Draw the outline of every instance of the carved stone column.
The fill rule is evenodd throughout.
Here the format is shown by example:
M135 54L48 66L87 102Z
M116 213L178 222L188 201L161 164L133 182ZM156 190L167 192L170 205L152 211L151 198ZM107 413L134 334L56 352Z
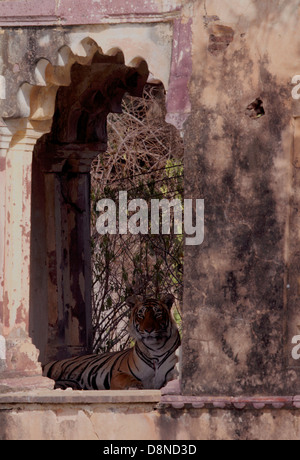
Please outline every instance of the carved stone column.
M2 334L4 333L3 328L3 320L4 288L4 263L5 241L5 210L6 188L6 155L8 150L12 135L11 133L4 123L1 123L0 130L0 371L6 367L6 342L5 338Z
M92 323L91 300L92 281L91 274L90 231L90 170L92 160L102 151L106 151L106 143L64 145L64 146L41 142L35 149L33 168L33 192L35 196L32 208L31 291L31 334L41 353L40 360L44 362L54 359L91 352Z
M31 214L31 181L32 151L37 140L46 130L40 130L41 126L37 124L35 126L25 120L14 120L10 128L3 131L4 137L3 142L6 146L5 156L2 160L1 175L3 179L1 183L2 194L1 213L2 218L1 225L1 271L2 283L1 328L5 341L1 338L0 349L2 365L0 385L24 388L38 385L39 386L53 387L52 381L41 377L42 372L38 357L39 353L29 335L29 314L30 304L29 300L30 246Z

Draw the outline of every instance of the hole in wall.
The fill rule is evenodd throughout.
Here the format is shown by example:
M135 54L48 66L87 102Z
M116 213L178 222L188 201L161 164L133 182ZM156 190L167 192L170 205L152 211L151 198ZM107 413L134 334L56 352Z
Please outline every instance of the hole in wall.
M212 24L209 29L209 39L208 50L211 55L217 56L224 53L231 43L233 43L235 31L230 27L218 24Z
M251 118L253 119L257 119L260 118L265 115L265 110L263 106L263 102L261 98L259 98L261 97L257 98L250 104L248 106L246 110L246 115Z

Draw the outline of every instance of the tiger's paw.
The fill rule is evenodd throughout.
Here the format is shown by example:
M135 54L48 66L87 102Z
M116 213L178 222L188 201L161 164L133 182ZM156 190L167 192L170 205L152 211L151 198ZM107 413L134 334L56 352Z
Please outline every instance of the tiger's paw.
M54 389L69 390L67 389L78 390L83 390L83 389L79 382L72 380L59 380L61 381L56 381L55 384Z

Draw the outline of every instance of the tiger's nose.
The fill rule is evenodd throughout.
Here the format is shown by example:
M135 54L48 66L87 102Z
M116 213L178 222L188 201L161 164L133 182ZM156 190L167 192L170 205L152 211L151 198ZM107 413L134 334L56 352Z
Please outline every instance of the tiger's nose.
M154 328L152 327L147 327L144 329L146 333L147 332L149 335L152 331L153 333Z

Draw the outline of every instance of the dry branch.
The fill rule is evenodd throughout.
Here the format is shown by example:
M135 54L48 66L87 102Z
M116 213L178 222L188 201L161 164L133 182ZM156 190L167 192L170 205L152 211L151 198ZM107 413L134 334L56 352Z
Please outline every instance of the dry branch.
M91 177L92 185L92 220L93 304L94 351L101 352L123 348L131 342L127 332L127 319L129 312L125 300L130 293L159 297L168 292L173 292L177 298L179 307L182 296L182 274L183 260L182 237L175 235L98 235L95 229L97 214L95 210L97 201L102 198L112 198L117 202L119 190L127 190L129 199L142 197L143 199L183 197L183 175L182 170L183 148L182 140L174 127L165 123L165 103L163 86L148 86L145 90L143 98L125 97L123 104L123 114L111 114L108 118L108 134L109 142L107 152L98 156L93 164Z

